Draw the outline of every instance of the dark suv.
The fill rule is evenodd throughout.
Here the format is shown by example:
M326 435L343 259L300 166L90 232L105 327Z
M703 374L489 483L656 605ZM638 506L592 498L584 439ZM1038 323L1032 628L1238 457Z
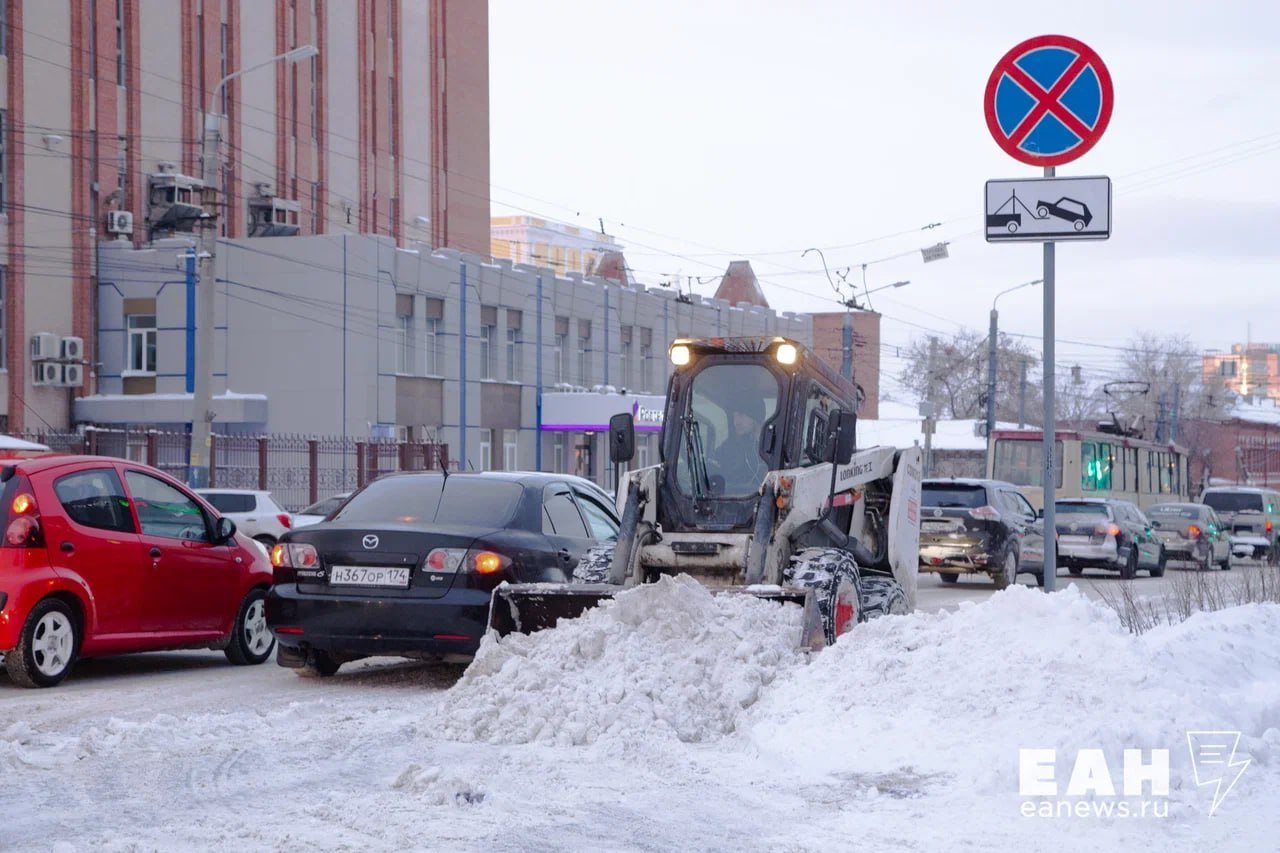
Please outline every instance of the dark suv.
M1013 485L1002 481L952 478L948 479L927 479L923 482L920 545L920 570L938 573L945 583L956 583L959 573L988 574L999 589L1010 585L1021 571L1035 575L1038 584L1043 585L1043 525L1030 504Z

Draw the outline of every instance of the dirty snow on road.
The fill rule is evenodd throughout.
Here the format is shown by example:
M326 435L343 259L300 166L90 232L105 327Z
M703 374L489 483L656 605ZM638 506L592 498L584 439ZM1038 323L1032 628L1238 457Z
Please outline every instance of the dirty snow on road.
M159 677L166 689L141 692L142 675L121 675L34 693L0 688L1 849L273 849L553 850L574 849L729 850L946 849L1101 850L1155 845L1167 850L1272 850L1280 831L1280 606L1252 605L1211 613L1134 638L1105 609L1073 589L1052 595L1015 587L953 613L890 617L859 626L834 647L812 657L794 651L799 611L743 597L715 596L679 577L630 592L552 631L487 644L468 672L408 664L356 666L327 681L307 681L275 668L211 667ZM1064 782L1077 749L1101 749L1118 774L1124 748L1170 750L1171 784L1167 818L1036 818L1020 814L1018 749L1055 747ZM1187 730L1239 730L1239 755L1252 761L1211 819L1212 791L1196 785L1186 746Z

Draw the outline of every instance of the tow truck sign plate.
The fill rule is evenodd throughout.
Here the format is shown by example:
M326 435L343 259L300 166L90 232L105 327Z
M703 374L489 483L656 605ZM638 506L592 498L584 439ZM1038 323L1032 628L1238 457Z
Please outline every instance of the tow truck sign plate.
M1109 177L1094 176L988 181L985 188L985 232L987 242L1033 242L1108 239L1111 231L1111 183Z

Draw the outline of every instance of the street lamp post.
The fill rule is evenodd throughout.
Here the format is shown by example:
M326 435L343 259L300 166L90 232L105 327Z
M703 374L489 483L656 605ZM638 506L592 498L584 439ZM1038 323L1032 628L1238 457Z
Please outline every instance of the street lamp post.
M213 216L203 216L200 223L201 230L199 260L195 382L193 396L188 484L195 488L208 486L213 413L212 406L214 331L216 308L215 255L216 239ZM279 62L295 63L318 55L319 51L314 45L304 45L232 73L222 78L212 90L208 109L205 114L201 147L202 181L206 189L217 185L221 137L220 132L222 116L214 110L221 92L228 82L251 71Z
M995 426L995 408L997 361L998 315L996 304L1000 296L1022 288L1042 284L1042 278L1023 283L999 292L993 300L990 317L988 348L988 374L986 402L986 434L989 444L991 435Z

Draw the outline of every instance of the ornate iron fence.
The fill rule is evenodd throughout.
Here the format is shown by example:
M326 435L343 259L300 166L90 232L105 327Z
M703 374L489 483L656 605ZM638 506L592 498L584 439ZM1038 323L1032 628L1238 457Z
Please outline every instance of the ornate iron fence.
M445 444L388 440L360 440L338 437L276 435L215 435L212 441L210 487L269 490L280 504L293 511L302 508L327 495L354 490L383 473L412 470L456 469ZM89 429L82 433L38 432L17 433L16 437L41 443L60 453L119 457L151 465L183 481L187 478L190 449L190 434L137 430Z

